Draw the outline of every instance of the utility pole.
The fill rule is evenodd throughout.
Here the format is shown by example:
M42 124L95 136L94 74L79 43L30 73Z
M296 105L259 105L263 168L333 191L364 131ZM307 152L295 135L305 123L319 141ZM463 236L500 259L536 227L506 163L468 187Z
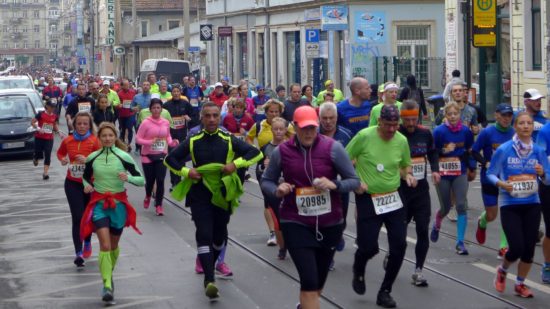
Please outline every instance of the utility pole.
M132 16L133 40L137 39L138 35L138 22L136 6L136 0L132 0ZM138 66L138 61L139 57L137 48L136 46L132 46L133 50L133 60L132 71L134 76L132 77L135 77L139 71L140 70L135 71Z
M189 20L190 18L190 10L189 5L190 1L188 0L183 0L184 12L183 20L184 28L184 59L186 60L190 60L189 54L190 42L190 28L189 30L190 24Z
M91 31L90 35L91 53L89 61L90 61L90 71L92 76L96 75L95 74L95 64L96 60L95 53L95 10L94 1L90 0L89 6L90 14L90 19Z

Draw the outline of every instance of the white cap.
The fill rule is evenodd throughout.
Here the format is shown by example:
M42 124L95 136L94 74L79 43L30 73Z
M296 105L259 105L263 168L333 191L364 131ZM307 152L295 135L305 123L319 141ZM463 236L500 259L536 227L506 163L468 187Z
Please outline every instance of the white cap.
M218 87L223 87L223 84L221 82L217 82L216 84L215 82L215 88Z
M537 100L544 97L537 89L531 88L532 89L528 89L524 92L523 97L526 99L533 100Z
M151 99L160 99L160 94L156 93L152 93L154 94L151 94Z
M108 81L107 79L103 81L102 85L110 85L109 79Z

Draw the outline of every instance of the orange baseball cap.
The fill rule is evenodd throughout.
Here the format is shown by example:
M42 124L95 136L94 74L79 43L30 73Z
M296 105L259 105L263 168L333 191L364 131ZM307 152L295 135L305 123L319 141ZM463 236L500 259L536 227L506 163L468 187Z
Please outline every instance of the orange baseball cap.
M293 117L293 120L295 123L299 128L303 128L309 126L313 126L318 127L319 125L318 117L316 112L314 108L310 106L301 106L295 110Z

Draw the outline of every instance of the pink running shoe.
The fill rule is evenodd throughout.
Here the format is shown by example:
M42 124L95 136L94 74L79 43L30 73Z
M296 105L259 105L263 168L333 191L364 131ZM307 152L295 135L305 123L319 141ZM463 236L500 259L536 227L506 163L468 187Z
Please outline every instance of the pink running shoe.
M197 255L196 259L195 270L196 274L203 274L204 272L204 271L201 264L200 260Z
M220 278L225 279L231 279L233 278L233 274L231 270L228 265L224 262L220 262L222 263L218 263L216 267L216 273Z
M150 205L151 196L150 198L150 196L146 196L144 200L143 205L144 209L148 209Z

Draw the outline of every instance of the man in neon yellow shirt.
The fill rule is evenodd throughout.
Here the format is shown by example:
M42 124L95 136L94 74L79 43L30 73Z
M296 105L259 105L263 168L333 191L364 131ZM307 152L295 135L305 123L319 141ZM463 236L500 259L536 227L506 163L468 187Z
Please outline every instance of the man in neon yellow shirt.
M404 207L398 190L402 179L410 186L415 187L417 183L412 173L410 152L408 142L405 136L398 132L400 116L399 109L394 105L386 105L381 109L378 126L363 129L351 140L346 149L351 159L356 161L356 171L362 182L361 187L355 191L355 197L357 208L357 242L358 248L355 254L352 285L355 292L362 295L366 290L364 276L367 262L379 252L378 237L383 223L388 231L389 255L385 276L377 296L377 305L387 308L396 307L396 303L390 295L393 284L401 267L405 255L407 226L406 221L406 211Z
M317 97L317 104L319 105L323 103L325 99L324 100L324 95L326 92L330 92L334 93L334 98L332 102L337 103L344 100L345 98L341 90L335 88L334 84L331 80L327 80L325 83L325 87L326 89L320 92Z
M156 75L152 72L151 72L147 74L147 80L150 84L151 85L150 92L152 94L158 94L160 93L159 86L157 83Z
M109 107L114 113L115 109L115 107L121 104L120 99L117 94L114 90L110 89L110 83L108 80L104 80L102 84L102 88L100 92L98 92L104 94L107 96Z
M163 103L163 104L172 99L172 95L171 92L168 91L168 84L165 80L161 80L160 82L159 91L160 98Z
M378 120L382 107L388 105L395 105L400 110L402 102L397 101L397 97L399 88L394 82L390 82L385 84L384 89L383 100L383 104L378 104L372 108L371 113L369 127L378 125Z

